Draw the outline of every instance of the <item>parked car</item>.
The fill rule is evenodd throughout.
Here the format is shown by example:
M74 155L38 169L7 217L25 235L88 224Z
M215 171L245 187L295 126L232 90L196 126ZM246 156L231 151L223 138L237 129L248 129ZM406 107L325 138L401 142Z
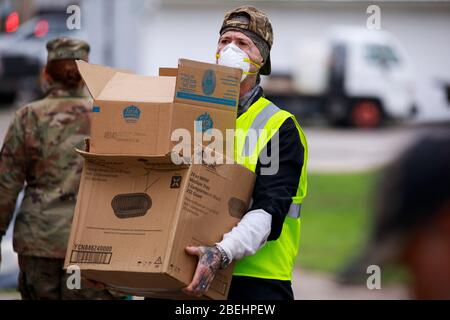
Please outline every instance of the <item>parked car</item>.
M0 102L8 103L17 98L19 94L24 92L30 96L28 100L37 98L40 94L39 76L43 66L45 65L47 53L46 48L46 42L58 36L65 36L86 39L86 34L80 30L69 30L66 25L66 21L69 16L64 12L57 11L39 14L25 22L13 33L4 33L0 35L0 98L4 98Z
M9 105L15 101L20 93L24 93L30 95L29 99L37 98L40 94L39 81L39 75L43 65L40 59L20 53L8 52L0 52L0 102L5 105Z

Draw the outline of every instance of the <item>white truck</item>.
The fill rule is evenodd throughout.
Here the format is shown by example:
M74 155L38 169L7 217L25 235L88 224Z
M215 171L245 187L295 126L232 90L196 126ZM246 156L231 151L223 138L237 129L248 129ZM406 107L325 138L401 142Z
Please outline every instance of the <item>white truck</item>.
M268 98L295 114L318 113L335 125L348 125L358 127L379 127L386 119L393 119L400 120L409 118L416 114L413 71L410 59L395 37L386 31L376 30L369 30L364 28L343 26L330 29L327 38L321 41L309 41L299 48L296 57L296 64L291 75L283 77L274 76L263 83Z

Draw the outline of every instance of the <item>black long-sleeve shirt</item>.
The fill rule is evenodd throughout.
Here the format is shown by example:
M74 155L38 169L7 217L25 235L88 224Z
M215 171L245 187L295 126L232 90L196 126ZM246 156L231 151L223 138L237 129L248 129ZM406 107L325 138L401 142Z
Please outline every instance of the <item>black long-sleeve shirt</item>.
M272 219L271 232L268 238L269 241L278 239L281 233L283 224L292 202L292 197L296 195L302 170L304 159L304 148L301 142L298 131L293 120L289 118L283 123L278 132L278 146L274 152L278 151L278 155L272 153L272 144L270 140L261 154L267 154L269 159L278 159L278 171L272 175L261 175L261 168L270 167L272 163L266 164L259 159L255 171L257 175L252 198L253 202L250 210L262 209L272 215ZM262 90L258 85L247 98L244 102L240 104L240 114L244 113L247 109L263 95Z
M271 231L268 240L275 240L279 238L285 218L292 203L292 197L296 195L302 170L304 156L304 149L300 139L298 131L293 120L289 118L283 123L278 132L279 138L278 157L279 161L277 174L271 175L261 175L261 168L270 166L270 164L262 164L258 161L255 172L257 175L253 196L253 202L250 210L262 209L272 215ZM272 144L269 142L266 146L268 155L270 159L276 158L277 154L272 154Z

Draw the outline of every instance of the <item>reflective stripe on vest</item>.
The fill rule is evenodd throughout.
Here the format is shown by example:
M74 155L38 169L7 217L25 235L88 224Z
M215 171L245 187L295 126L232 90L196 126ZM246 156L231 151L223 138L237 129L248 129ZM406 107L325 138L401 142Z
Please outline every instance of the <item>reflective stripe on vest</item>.
M267 123L268 120L276 113L281 110L277 106L270 102L254 119L250 127L249 126L249 131L254 130L258 133L260 133ZM246 157L250 156L256 145L258 139L250 139L248 132L245 139L244 146L242 152L242 157Z
M235 154L235 160L254 172L256 168L255 161L267 143L272 137L274 133L266 134L261 134L262 130L277 132L286 119L292 118L297 128L304 150L304 162L296 196L292 197L292 203L285 219L280 237L276 240L268 242L252 256L246 257L236 263L234 275L283 280L291 280L295 259L297 253L300 234L300 212L302 200L306 194L307 187L306 176L306 167L308 150L305 136L293 115L279 108L265 98L260 98L244 113L237 120L236 133Z
M301 204L302 203L293 203L295 202L291 203L287 216L293 218L300 218ZM249 208L250 206L251 208L253 201L253 199L251 199Z
M302 203L292 203L289 209L287 216L293 218L300 218L301 204Z

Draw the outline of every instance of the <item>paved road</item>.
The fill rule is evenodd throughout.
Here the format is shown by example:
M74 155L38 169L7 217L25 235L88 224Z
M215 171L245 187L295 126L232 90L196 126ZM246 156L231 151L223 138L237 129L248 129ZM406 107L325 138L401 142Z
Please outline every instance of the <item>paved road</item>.
M312 128L306 130L309 149L309 157L308 164L309 172L347 172L362 171L381 167L396 157L416 136L421 131L414 127L399 127L395 128L386 128L378 130L359 130L353 129L341 130L322 128Z
M353 300L375 300L384 299L388 300L409 299L408 293L405 287L401 285L393 285L385 286L381 283L381 289L370 290L366 287L353 285L354 286L343 286L336 282L332 275L324 273L320 273L296 269L293 276L293 287L294 295L296 300Z
M382 286L380 290L370 290L362 286L342 286L337 283L331 275L300 270L296 269L294 273L293 284L294 295L296 300L346 300L372 300L385 299L390 300L405 299L409 299L406 289L402 286L397 285L393 286ZM20 299L20 295L16 292L0 292L0 300Z

